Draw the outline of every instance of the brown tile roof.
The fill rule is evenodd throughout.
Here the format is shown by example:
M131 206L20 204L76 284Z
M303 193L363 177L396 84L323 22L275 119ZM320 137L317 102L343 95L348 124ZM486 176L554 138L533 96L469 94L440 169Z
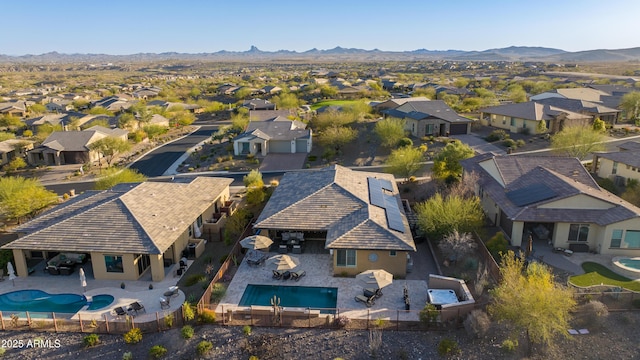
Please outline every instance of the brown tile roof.
M4 246L7 249L32 249L56 251L137 253L148 254L162 254L220 195L231 183L233 179L197 177L188 183L149 182L130 184L121 184L110 190L102 191L89 191L65 203L14 230L24 236Z
M356 171L335 165L321 170L292 172L286 173L255 224L256 228L286 230L327 231L326 248L402 250L415 251L415 245L410 232L408 222L404 214L393 176L388 174ZM394 184L393 194L398 202L405 231L401 232L390 229L388 225L385 210L369 203L368 177L386 178Z

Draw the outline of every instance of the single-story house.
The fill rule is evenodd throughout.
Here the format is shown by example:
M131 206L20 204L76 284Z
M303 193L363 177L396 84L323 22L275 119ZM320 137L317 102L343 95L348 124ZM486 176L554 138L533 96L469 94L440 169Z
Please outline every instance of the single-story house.
M442 100L424 101L408 101L395 108L381 111L385 116L390 117L398 118L406 120L406 130L416 137L421 138L425 136L444 136L465 134L469 134L472 121L459 115Z
M527 132L531 134L535 134L540 133L538 127L541 121L545 122L546 128L545 132L556 132L561 130L564 126L573 125L585 125L590 124L593 120L593 116L578 113L554 106L532 101L527 102L507 104L484 108L479 110L480 114L480 120L483 124L505 130L514 133Z
M41 145L32 150L27 153L27 159L30 164L37 165L41 164L48 165L82 164L100 160L100 154L90 150L89 145L98 140L107 137L114 137L127 141L128 131L121 129L108 129L101 126L94 126L88 129L80 131L60 131L54 132L45 139Z
M27 112L27 106L24 101L13 101L9 102L0 102L0 115L8 115L20 117L24 117Z
M165 266L178 262L191 244L203 245L205 241L197 239L201 233L203 221L211 218L229 197L229 189L232 179L220 178L198 177L184 182L149 182L120 184L109 190L101 191L87 191L22 225L14 230L20 237L1 247L13 251L18 276L28 276L27 261L33 259L51 260L57 254L73 254L77 258L84 253L83 260L89 258L95 278L101 280L136 280L150 271L152 281L160 281L166 277Z
M290 120L287 118L278 116L269 120L261 121L251 121L244 132L240 134L233 140L234 152L235 155L246 155L248 154L265 156L270 153L307 153L311 152L312 146L312 131L306 127L305 123L295 120Z
M531 233L534 240L546 240L551 246L576 251L591 251L603 254L635 256L640 256L640 209L601 188L577 158L532 156L495 156L490 153L463 160L464 177L474 173L478 176L475 191L489 220L502 229L514 246L521 246Z
M419 101L430 101L430 99L423 97L405 97L401 98L395 98L384 101L372 106L375 111L382 112L383 110L392 109L404 104L408 102Z
M619 115L621 111L613 108L607 107L599 103L590 102L585 100L570 99L562 98L552 97L536 101L536 102L552 106L574 112L592 116L594 119L598 118L610 124L616 124Z
M251 100L245 100L242 104L241 106L246 108L250 110L276 110L276 104L272 103L267 100L257 99L253 99Z
M583 88L563 88L551 90L550 91L535 95L530 97L530 101L535 101L552 97L559 98L571 99L584 100L592 102L601 102L601 96L605 96L610 95L604 91L593 88L581 87Z
M626 185L627 181L632 179L640 181L640 143L631 141L618 145L619 150L614 152L597 152L593 154L592 170L598 177L611 179L616 185L621 186Z
M8 163L12 160L17 157L21 157L25 155L27 151L33 149L33 141L24 139L9 139L0 142L0 165L4 165Z
M330 254L334 275L354 275L369 269L384 269L398 277L406 276L408 254L417 251L394 178L391 174L356 171L336 165L318 170L289 172L285 174L254 225L255 229L268 230L271 239L282 239L287 232L301 233L305 243L315 243Z

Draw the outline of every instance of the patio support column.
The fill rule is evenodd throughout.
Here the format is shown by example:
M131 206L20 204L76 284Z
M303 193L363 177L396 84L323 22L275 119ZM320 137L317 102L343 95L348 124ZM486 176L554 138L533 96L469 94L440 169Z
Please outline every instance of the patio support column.
M165 278L164 269L163 258L162 254L149 254L150 260L152 281L161 281Z
M512 228L511 241L513 246L521 246L524 228L524 222L518 221L514 221L513 224Z
M17 276L26 277L28 276L26 257L25 256L23 250L19 249L13 249L13 255L14 257L16 274Z

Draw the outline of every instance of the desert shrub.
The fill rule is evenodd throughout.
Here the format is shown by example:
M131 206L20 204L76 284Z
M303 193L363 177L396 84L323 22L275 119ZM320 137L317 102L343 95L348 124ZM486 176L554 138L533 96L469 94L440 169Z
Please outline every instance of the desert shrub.
M212 288L210 300L211 303L219 303L226 293L226 285L217 283L212 286Z
M160 345L154 345L149 351L149 356L152 358L157 359L161 358L167 353L167 349L164 347Z
M513 149L517 148L517 142L512 139L505 139L502 143L502 145L508 148L513 148Z
M91 347L97 345L99 342L99 338L98 334L92 334L85 336L83 339L83 343L85 346L86 347Z
M417 180L416 176L410 176L409 178L409 182L415 182Z
M183 314L184 318L186 321L190 321L194 319L195 317L194 309L188 301L185 301L183 304Z
M459 353L460 349L457 342L453 339L445 338L438 343L438 354L442 356L447 356Z
M504 234L501 232L499 232L486 242L486 246L489 251L494 258L499 262L501 258L501 254L505 254L507 252L508 242L504 237Z
M517 140L516 143L517 147L521 147L525 145L527 143L524 140L520 139L521 140Z
M308 161L312 162L317 160L317 156L313 155L309 155L311 156L308 156Z
M133 355L131 351L123 353L122 360L131 360L133 359Z
M581 315L581 319L585 322L585 325L596 326L602 325L603 320L608 316L609 312L607 306L603 303L599 301L593 300L579 307L578 311Z
M213 348L213 344L209 341L207 341L203 340L197 344L196 349L198 354L201 355L207 354Z
M186 325L182 327L181 332L181 336L185 339L189 339L193 337L194 333L194 329L193 327L189 325Z
M204 279L206 280L206 278L204 275L200 274L194 274L187 277L187 278L185 282L185 286L192 286L196 284Z
M334 325L340 328L344 328L345 327L349 324L350 320L349 318L343 315L341 316L339 316L334 319Z
M251 335L252 330L251 326L247 325L245 325L242 330L244 334L244 335L248 336Z
M489 134L485 139L488 142L494 142L496 141L505 139L509 137L509 135L503 130L495 130Z
M502 342L501 347L504 350L508 352L514 352L515 350L518 346L518 341L516 340L507 339Z
M124 339L125 343L130 344L134 344L140 342L142 339L143 334L140 328L132 328L131 330L124 334Z
M406 137L399 140L397 146L400 147L412 146L413 145L413 141L409 138Z
M484 311L480 310L474 310L468 314L464 322L464 326L466 330L469 335L476 338L480 338L485 336L489 329L491 324L490 320L488 316Z
M165 326L169 328L171 328L173 325L174 318L172 312L171 314L167 314L164 318Z
M275 179L274 179L270 181L269 184L269 185L273 187L277 187L279 185L279 181Z
M214 323L216 319L216 315L214 311L208 309L204 309L199 312L198 317L198 321L201 323L209 324Z
M420 311L419 316L420 320L425 323L435 323L439 314L439 312L435 306L436 305L430 304L428 304Z

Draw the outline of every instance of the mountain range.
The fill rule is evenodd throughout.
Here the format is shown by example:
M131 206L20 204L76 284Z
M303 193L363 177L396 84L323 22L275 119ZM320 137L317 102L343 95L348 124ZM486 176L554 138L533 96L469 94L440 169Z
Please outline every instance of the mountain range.
M434 50L420 49L409 51L384 51L377 49L370 50L336 47L332 49L320 50L315 48L302 52L287 50L263 51L253 45L248 51L228 51L224 50L211 53L179 53L175 52L153 53L142 53L126 55L92 54L67 54L55 52L51 52L38 55L24 55L18 56L0 55L0 63L73 63L77 62L98 63L133 62L178 60L213 61L268 61L288 60L327 61L353 61L434 60L467 61L530 61L566 63L571 62L619 62L640 61L640 47L624 49L603 49L572 52L552 48L515 46L477 51L447 50Z

